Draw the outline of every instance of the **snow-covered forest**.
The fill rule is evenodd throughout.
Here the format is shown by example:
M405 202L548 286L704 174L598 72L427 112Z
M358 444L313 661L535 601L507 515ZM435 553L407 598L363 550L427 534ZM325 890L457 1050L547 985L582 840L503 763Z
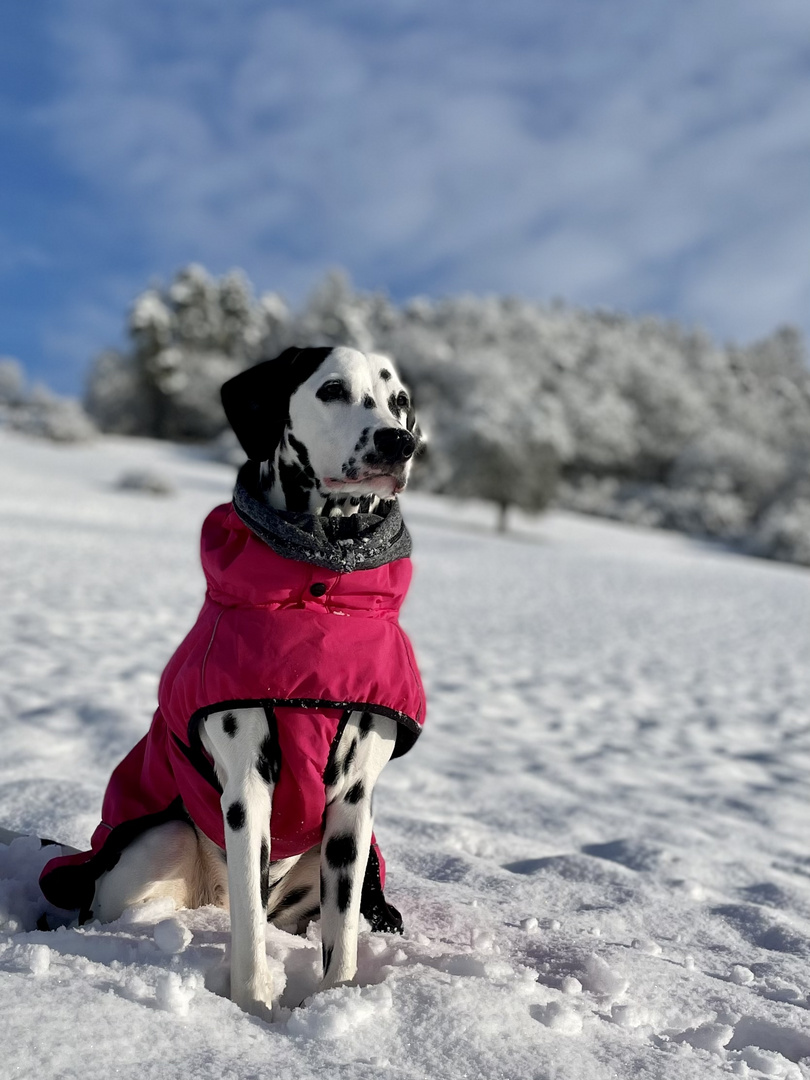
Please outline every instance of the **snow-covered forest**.
M222 382L235 372L292 344L345 344L392 353L411 387L431 443L414 482L425 490L462 497L477 496L535 511L549 505L722 540L752 554L810 565L810 375L801 334L788 326L749 346L718 345L703 333L657 319L578 309L557 302L546 305L508 297L415 299L399 307L383 294L357 292L340 272L331 273L296 311L274 292L256 298L248 280L237 270L217 280L199 266L188 266L166 288L152 287L136 298L128 317L129 350L102 352L90 370L84 407L102 431L183 440L220 440L223 455L233 451L217 395ZM48 434L46 418L58 413L57 438L86 432L79 418L65 414L65 405L34 397L28 407L11 409L15 426ZM0 406L9 414L9 394L0 376Z
M504 298L415 299L400 308L383 295L357 292L340 272L329 275L297 312L276 293L254 298L249 282L237 271L217 280L195 265L181 271L167 289L149 289L136 300L129 316L130 352L106 352L95 362L88 385L87 408L103 430L180 439L205 439L219 436L226 424L217 399L221 382L244 366L293 344L345 344L392 353L412 387L432 443L418 479L424 488L443 493L501 498L528 509L540 508L552 498L561 507L732 541L759 555L810 564L810 376L800 335L788 327L749 347L718 346L704 334L661 321Z

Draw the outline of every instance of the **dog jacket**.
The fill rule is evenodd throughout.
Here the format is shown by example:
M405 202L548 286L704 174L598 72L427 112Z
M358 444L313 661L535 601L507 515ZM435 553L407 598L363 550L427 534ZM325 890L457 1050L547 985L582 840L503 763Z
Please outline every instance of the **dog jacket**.
M410 643L397 618L412 576L410 558L400 558L379 567L342 573L280 556L252 532L229 504L213 509L202 527L201 554L207 585L205 601L194 626L170 660L160 679L157 708L149 731L114 770L103 801L102 820L92 837L90 851L51 859L39 880L45 897L60 908L89 910L98 876L115 865L122 850L147 827L187 815L218 846L225 848L219 783L199 736L199 723L212 712L249 706L263 707L277 726L281 768L273 794L271 818L271 856L273 860L303 853L322 840L325 803L323 773L344 716L355 709L388 716L399 723L394 758L411 748L424 723L426 700Z

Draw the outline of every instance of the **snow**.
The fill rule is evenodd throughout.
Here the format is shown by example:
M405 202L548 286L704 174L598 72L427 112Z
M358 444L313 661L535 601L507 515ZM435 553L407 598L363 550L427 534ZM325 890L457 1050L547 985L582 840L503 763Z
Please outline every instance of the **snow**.
M727 1076L810 1078L810 663L810 576L805 570L747 559L679 537L556 513L534 521L516 516L513 534L495 536L488 508L411 494L403 507L414 536L416 575L404 616L425 676L430 708L426 731L412 752L385 770L375 799L376 827L388 864L388 895L406 917L405 937L361 934L357 985L315 994L320 959L317 924L301 939L268 927L267 955L282 996L271 1024L247 1016L225 998L228 914L213 908L176 912L168 901L130 910L115 924L40 931L37 873L50 854L29 836L0 846L0 1006L4 1037L0 1077L249 1079L257 1076L519 1080L699 1080ZM195 617L203 588L197 553L198 529L208 509L229 496L233 470L171 445L116 438L64 448L0 432L0 826L86 847L109 772L148 725L162 666ZM175 494L161 497L117 486L134 469L165 478Z

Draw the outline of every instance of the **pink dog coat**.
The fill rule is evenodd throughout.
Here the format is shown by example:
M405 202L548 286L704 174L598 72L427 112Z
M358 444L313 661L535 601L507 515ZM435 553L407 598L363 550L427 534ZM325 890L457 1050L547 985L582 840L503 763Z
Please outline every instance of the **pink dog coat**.
M399 722L394 757L410 749L421 730L425 714L424 693L409 640L399 625L398 614L412 577L411 559L401 558L373 569L342 573L280 556L252 533L228 503L211 511L202 528L201 557L207 583L206 598L196 622L169 662L160 679L157 710L149 731L114 770L103 801L102 820L92 836L91 851L52 859L41 872L40 885L45 896L60 908L89 910L98 876L116 864L121 851L146 828L187 814L214 843L225 848L219 784L199 738L199 723L211 712L258 705L275 713L281 757L280 773L272 796L271 859L301 854L321 841L325 806L324 769L344 715L355 710L387 715Z

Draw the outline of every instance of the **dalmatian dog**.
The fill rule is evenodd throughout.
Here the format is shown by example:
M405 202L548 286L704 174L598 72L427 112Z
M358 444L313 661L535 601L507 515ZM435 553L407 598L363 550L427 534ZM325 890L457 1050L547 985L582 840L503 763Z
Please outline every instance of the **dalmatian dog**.
M322 700L286 689L258 698L253 692L222 700L223 689L196 710L196 727L159 735L176 757L175 774L186 766L209 795L216 787L218 827L224 835L224 851L215 827L202 827L197 791L178 779L179 795L167 810L141 815L134 838L130 838L131 823L104 819L93 856L63 856L47 866L40 881L46 897L58 896L58 885L92 865L94 891L81 901L77 886L73 903L102 921L116 920L131 905L167 896L186 908L211 903L229 907L231 926L229 993L233 1001L252 1014L270 1019L276 995L266 962L265 931L267 921L295 933L320 916L323 958L322 989L351 981L355 975L361 914L378 930L401 931L399 912L385 901L372 831L372 792L383 767L418 733L420 705L399 709L399 700L381 702L340 683L340 701L333 690ZM391 513L423 441L409 395L389 357L345 347L290 350L237 376L222 388L226 414L248 455L256 504L311 531L320 520L351 536L353 524ZM225 507L211 527L217 539L231 520L240 531L227 533L225 566L237 548L241 558L272 559L297 582L281 604L295 626L311 613L316 625L358 626L364 645L346 648L375 662L369 636L378 623L397 648L394 676L401 681L408 664L416 671L408 641L391 619L345 618L354 596L341 600L340 588L355 576L277 557L237 521L232 508ZM317 760L316 809L320 834L306 850L285 854L271 828L283 789L308 792L313 783L287 774L294 769L293 726L329 750L325 762ZM115 773L110 783L142 785L155 751L135 749ZM218 604L216 621L203 660L207 681L224 628L239 606L226 599ZM182 688L183 674L174 658L161 679L160 705L168 716L175 683ZM400 696L422 694L417 672ZM388 576L409 560L382 565ZM247 588L253 588L252 567L265 563L248 563ZM230 688L233 671L216 673ZM307 575L327 578L304 588ZM376 569L358 571L373 583ZM336 661L338 682L348 677ZM319 721L333 724L324 737Z

